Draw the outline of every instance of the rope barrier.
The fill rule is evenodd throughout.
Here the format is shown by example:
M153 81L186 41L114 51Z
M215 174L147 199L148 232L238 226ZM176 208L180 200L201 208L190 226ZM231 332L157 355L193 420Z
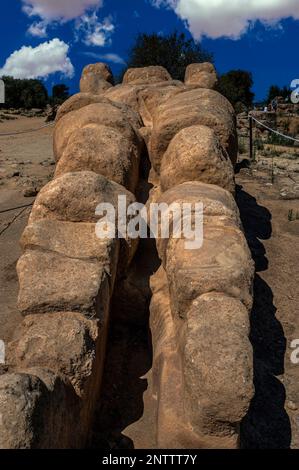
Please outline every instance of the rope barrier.
M15 132L13 133L0 133L0 137L4 136L8 136L19 135L28 133L35 132L40 130L54 125L54 121L53 123L47 124L38 128Z
M0 236L2 236L14 223L22 214L26 211L27 207L24 207L19 213L15 215L11 221L0 231Z
M252 116L250 116L252 120L253 120L260 125L270 131L286 139L299 143L299 140L294 138L290 136L287 136L283 134L278 131L274 130L262 123Z
M12 211L19 209L21 209L29 207L33 205L33 203L28 204L19 206L6 209L0 211L0 214L6 213Z

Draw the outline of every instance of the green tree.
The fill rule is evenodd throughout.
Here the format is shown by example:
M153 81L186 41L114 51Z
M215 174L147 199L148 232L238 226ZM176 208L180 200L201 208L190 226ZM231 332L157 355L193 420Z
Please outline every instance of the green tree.
M129 52L128 67L144 67L154 65L159 65L165 67L171 75L173 79L184 80L185 70L190 63L210 62L214 61L212 55L203 49L199 42L186 38L184 33L179 34L175 32L166 36L161 36L156 33L150 34L139 34L136 39L135 43Z
M64 84L56 84L58 85L54 85L52 89L52 104L61 104L69 98L69 87Z
M32 79L14 79L13 77L6 76L2 77L5 84L5 103L4 107L9 108L24 108L28 109L33 108L43 108L47 105L48 101L48 94L46 89L42 82L38 80Z
M220 76L218 81L217 90L227 98L232 104L235 108L237 112L250 109L253 105L254 93L252 92L253 80L252 75L250 72L242 70L232 70L227 73Z
M267 101L269 103L271 103L271 101L278 97L282 97L285 99L290 97L291 91L287 86L285 86L282 88L276 85L271 85L268 92Z

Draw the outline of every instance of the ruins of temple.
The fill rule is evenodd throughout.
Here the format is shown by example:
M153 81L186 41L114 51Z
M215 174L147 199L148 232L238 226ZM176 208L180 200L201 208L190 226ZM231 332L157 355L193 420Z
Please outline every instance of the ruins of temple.
M109 322L127 321L132 309L126 309L126 303L134 303L134 323L145 311L149 318L153 351L152 378L156 420L154 432L157 448L239 448L239 424L246 414L254 393L252 348L249 339L249 318L252 305L253 262L244 234L235 198L234 168L238 150L235 113L230 103L214 89L218 79L212 64L193 64L187 67L184 83L173 79L163 67L128 69L121 84L114 86L113 76L107 64L99 63L85 67L80 84L80 92L66 101L58 111L54 131L55 177L38 194L21 241L23 252L17 267L20 286L18 308L25 317L8 347L7 370L0 377L0 448L83 448L88 445L96 400L101 399L102 379L106 356ZM170 230L169 237L152 240L155 249L147 253L156 267L149 279L143 279L144 274L138 263L138 240L129 237L97 238L96 228L99 217L96 210L100 203L109 203L116 207L119 196L125 196L128 205L138 202L149 208L152 203L171 204L203 203L203 244L199 249L188 250L184 238L175 238ZM111 315L111 303L119 307L119 317Z

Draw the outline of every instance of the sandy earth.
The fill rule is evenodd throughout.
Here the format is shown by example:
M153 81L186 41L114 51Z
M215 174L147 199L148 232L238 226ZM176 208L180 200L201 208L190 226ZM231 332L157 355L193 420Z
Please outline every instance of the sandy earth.
M289 211L293 209L293 214L299 213L298 200L281 200L279 196L279 176L271 186L269 173L242 169L237 176L238 189L237 198L246 234L256 265L256 274L254 290L255 301L251 319L251 339L254 350L254 360L256 395L249 412L242 425L242 447L249 448L299 448L299 366L291 363L291 342L299 337L298 295L299 263L299 220L289 221ZM107 448L154 447L152 430L155 417L151 409L149 374L151 363L151 347L148 325L134 327L113 325L110 334L106 376L103 394L104 399L97 409L103 424L99 426L96 418L93 446ZM9 137L0 137L0 211L19 206L31 204L35 197L24 197L24 191L32 195L51 178L53 173L52 127L33 133ZM0 214L0 308L0 339L9 340L21 318L16 308L18 286L15 268L20 252L18 241L27 221L31 207L16 209ZM44 118L20 118L14 121L0 123L0 133L36 128L44 124ZM115 373L111 377L111 364Z
M18 289L15 266L20 254L20 250L18 241L22 232L26 225L31 208L20 208L24 205L29 205L34 201L34 197L24 197L24 192L29 191L29 194L35 194L37 190L46 184L52 177L54 166L52 147L52 140L53 128L49 127L39 131L20 135L8 136L0 136L0 267L0 339L6 341L11 337L16 325L22 320L16 308L16 301ZM39 128L45 124L45 118L31 118L21 117L17 119L0 123L0 133L10 133ZM2 213L1 212L14 207L21 207L14 210Z
M279 196L280 180L277 176L274 185L270 185L271 177L267 172L255 172L245 171L237 176L238 189L237 198L246 235L256 266L256 274L254 286L254 304L251 316L251 339L254 351L254 367L256 394L242 428L242 445L248 448L299 448L299 365L291 364L291 342L299 337L298 299L299 295L299 220L289 221L289 211L299 212L299 200L281 200Z

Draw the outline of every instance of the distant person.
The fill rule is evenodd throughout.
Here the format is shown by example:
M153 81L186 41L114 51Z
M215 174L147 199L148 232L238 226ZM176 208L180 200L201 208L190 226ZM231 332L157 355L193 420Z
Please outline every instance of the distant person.
M268 106L265 106L263 110L263 112L267 113L268 111Z
M278 104L277 100L275 99L273 99L271 103L272 110L276 113L277 112Z

